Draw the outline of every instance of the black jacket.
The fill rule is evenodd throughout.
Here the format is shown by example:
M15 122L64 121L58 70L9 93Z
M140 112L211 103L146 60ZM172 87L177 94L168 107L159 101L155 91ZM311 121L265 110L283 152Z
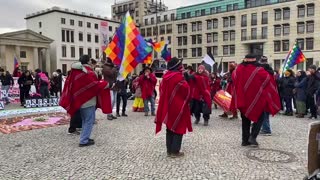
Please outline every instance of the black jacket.
M319 80L315 74L313 75L308 76L308 82L306 92L308 97L309 96L313 96L315 94L319 87Z
M26 76L22 75L18 80L19 88L22 89L30 89L32 84L34 83L33 79L31 75L30 76Z
M295 88L294 83L295 85L295 78L292 76L288 76L290 77L286 77L282 78L282 93L281 93L283 97L293 97L293 89Z
M11 85L12 87L14 85L14 81L11 75L10 74L8 75L4 75L0 76L1 82L3 86Z

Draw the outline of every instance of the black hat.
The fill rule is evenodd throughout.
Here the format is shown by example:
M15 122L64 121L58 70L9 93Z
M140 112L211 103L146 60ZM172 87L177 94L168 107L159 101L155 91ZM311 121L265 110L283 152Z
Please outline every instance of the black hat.
M255 56L257 55L251 54L247 54L245 57L244 61L247 62L255 62L257 57Z
M315 65L311 65L310 64L309 69L314 69L316 71L317 70L317 66Z
M179 59L175 57L174 57L168 62L167 66L167 70L176 70L182 63L182 59Z
M267 63L268 62L268 58L266 56L262 56L260 60L261 63Z
M82 64L88 64L90 60L90 59L89 55L84 55L82 56L81 56L79 60L81 63Z

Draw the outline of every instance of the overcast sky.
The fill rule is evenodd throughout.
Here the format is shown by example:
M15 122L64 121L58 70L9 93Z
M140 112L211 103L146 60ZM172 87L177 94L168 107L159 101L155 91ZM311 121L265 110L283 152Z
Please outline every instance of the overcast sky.
M91 13L98 15L104 16L111 17L111 6L114 2L114 0L0 0L4 2L2 2L0 8L0 33L8 32L18 30L25 29L25 21L24 19L26 15L31 13L53 7L54 6L58 6L64 8ZM211 1L209 0L164 0L164 3L171 9L183 6L190 5L202 2Z

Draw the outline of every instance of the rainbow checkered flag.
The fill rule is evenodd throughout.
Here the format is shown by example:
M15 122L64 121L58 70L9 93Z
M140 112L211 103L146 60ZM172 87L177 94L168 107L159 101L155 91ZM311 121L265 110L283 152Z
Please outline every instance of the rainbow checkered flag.
M290 69L296 65L302 63L306 61L306 59L303 53L296 42L290 51L289 51L287 56L282 66L282 72L279 74L283 74L286 70Z
M106 55L112 60L114 64L120 66L119 74L118 79L121 80L125 79L130 72L132 72L137 65L144 62L149 54L152 52L152 47L148 46L144 39L136 27L128 11L126 16L120 26L117 30L115 35L114 35L113 39L109 44L105 51Z

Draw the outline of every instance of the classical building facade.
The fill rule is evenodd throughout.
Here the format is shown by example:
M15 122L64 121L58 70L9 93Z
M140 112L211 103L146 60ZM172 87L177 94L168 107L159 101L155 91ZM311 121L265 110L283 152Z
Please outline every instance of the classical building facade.
M87 54L97 60L106 59L103 51L115 32L117 28L120 24L105 17L97 16L95 15L57 7L53 7L53 8L26 15L27 28L53 39L54 41L50 46L50 57L52 61L51 68L52 70L61 69L65 73L71 68L71 64L79 60L80 55Z
M50 44L54 41L49 38L30 30L24 30L20 31L12 32L0 34L0 67L12 73L14 69L14 59L16 58L22 70L33 70L40 68L45 71L51 74L51 66L52 62L50 58Z
M304 69L310 65L315 64L319 66L320 56L320 33L316 33L320 31L320 14L316 13L320 8L320 1L308 0L219 0L178 8L174 10L175 14L175 19L166 21L158 21L158 23L151 23L151 15L149 20L144 19L140 29L142 33L146 38L156 38L156 34L159 39L171 38L171 47L172 55L177 57L184 58L184 63L196 67L201 61L208 51L211 51L217 62L223 61L223 71L227 71L228 63L233 62L240 63L245 55L249 53L254 53L258 55L264 55L268 57L270 63L274 69L279 69L288 52L293 45L297 41L308 61L295 67L299 69ZM172 30L169 29L172 23Z

